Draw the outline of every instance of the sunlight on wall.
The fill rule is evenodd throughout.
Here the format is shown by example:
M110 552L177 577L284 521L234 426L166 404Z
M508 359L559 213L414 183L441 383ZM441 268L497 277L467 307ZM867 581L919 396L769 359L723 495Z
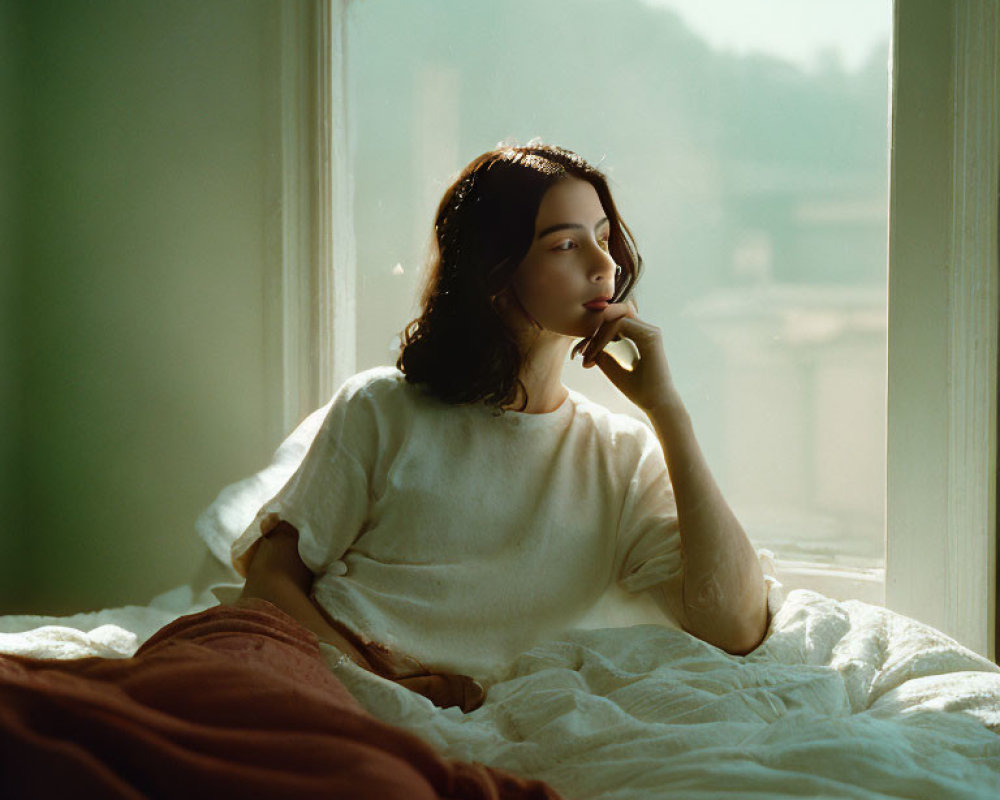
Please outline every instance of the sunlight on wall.
M191 579L205 549L194 531L194 519L223 486L265 464L275 445L267 411L276 404L264 370L264 278L272 263L263 244L273 205L267 180L281 154L268 135L280 107L267 79L277 10L268 0L232 4L219 0L181 0L167 4L107 0L93 4L35 0L18 6L16 63L8 66L16 80L18 210L17 231L25 252L9 289L17 358L6 412L15 417L9 516L19 524L4 534L3 546L17 551L0 575L0 613L60 613L147 602L153 595Z

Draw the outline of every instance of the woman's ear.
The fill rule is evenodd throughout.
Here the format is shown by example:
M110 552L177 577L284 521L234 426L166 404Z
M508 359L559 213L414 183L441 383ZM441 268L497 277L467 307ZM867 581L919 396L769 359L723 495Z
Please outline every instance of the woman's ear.
M505 288L491 297L491 302L500 317L513 331L523 327L526 321L533 330L540 331L544 329L527 310L521 302L512 284L508 284Z
M492 295L490 299L491 304L502 317L514 304L512 292L510 284L498 292Z

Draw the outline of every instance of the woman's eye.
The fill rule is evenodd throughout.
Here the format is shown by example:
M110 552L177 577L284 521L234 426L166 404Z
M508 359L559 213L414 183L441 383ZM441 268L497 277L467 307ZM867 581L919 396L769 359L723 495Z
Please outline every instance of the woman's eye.
M567 251L572 248L568 247L571 246L575 247L575 242L572 240L567 240L558 245L554 249L558 251ZM603 238L599 240L599 243L605 247L609 246L609 238Z

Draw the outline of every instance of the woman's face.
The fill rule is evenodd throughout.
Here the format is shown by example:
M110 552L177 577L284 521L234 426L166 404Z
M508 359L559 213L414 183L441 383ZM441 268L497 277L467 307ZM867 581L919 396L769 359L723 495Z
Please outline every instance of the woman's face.
M614 295L616 266L608 251L609 223L595 188L588 181L568 177L560 180L545 192L536 217L534 236L530 249L514 274L511 287L525 309L545 330L570 337L588 337L596 331L602 321L603 307L599 304L592 310L584 305L599 298L609 299ZM523 329L531 328L531 323L521 314L508 316L508 321Z

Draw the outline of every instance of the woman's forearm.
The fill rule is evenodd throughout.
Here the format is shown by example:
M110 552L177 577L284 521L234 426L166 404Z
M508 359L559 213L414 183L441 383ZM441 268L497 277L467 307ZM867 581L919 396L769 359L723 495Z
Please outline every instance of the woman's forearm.
M767 625L766 590L756 552L711 474L694 434L690 418L678 395L674 391L668 401L646 411L662 445L676 502L684 562L683 601L691 633L729 652L743 654L755 648L765 636Z
M330 643L364 669L394 681L403 687L422 695L440 707L460 706L464 712L472 711L484 703L485 691L482 686L467 676L445 673L429 673L422 670L415 676L393 677L386 673L389 662L380 663L378 669L346 638L330 623L322 611L292 578L282 575L255 575L251 570L237 605L246 599L255 598L266 600L291 616L317 636L321 642Z
M255 579L249 575L240 599L254 597L266 600L291 616L303 626L315 634L321 642L331 644L350 658L358 665L370 671L374 671L364 655L331 625L317 606L305 592L291 580L279 575Z

